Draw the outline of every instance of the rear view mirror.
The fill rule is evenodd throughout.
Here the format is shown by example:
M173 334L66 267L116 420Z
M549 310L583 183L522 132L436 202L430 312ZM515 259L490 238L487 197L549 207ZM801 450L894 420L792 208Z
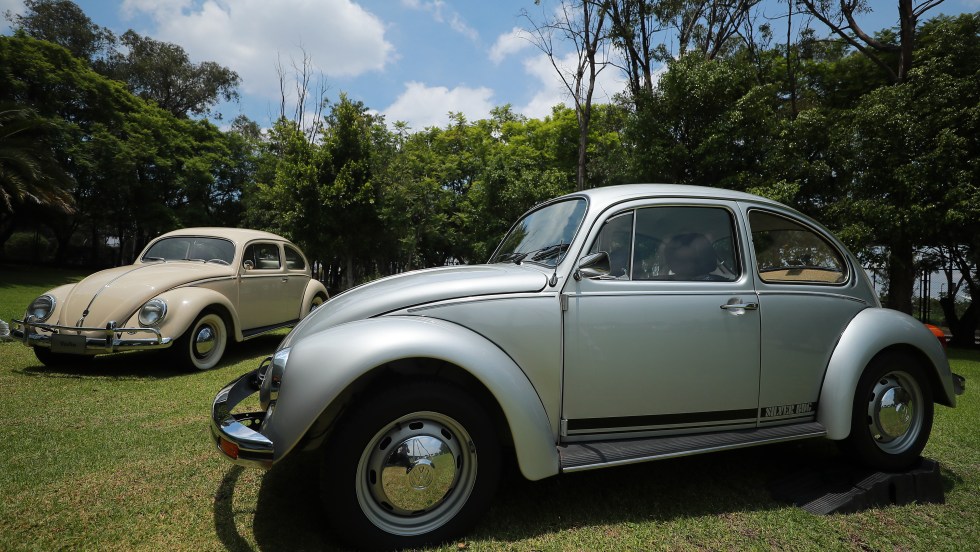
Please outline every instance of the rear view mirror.
M594 278L608 276L611 270L609 257L607 252L603 251L588 255L580 259L578 266L573 275L576 281L586 278Z

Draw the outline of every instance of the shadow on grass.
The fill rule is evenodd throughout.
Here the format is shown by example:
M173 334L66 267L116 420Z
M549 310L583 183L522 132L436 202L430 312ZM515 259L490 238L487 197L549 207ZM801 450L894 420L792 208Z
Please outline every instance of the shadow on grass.
M267 551L320 550L346 550L336 538L325 530L324 515L320 506L318 475L316 467L317 455L312 453L302 453L289 456L266 473L263 477L251 525L253 534L259 549ZM215 494L214 505L214 520L216 535L226 549L232 551L252 550L251 544L239 531L239 526L249 523L236 524L235 515L251 514L252 510L236 511L233 506L234 495L240 475L246 468L233 466L227 472Z
M169 354L171 351L166 349L154 351L136 351L101 355L87 359L82 358L59 366L45 366L31 354L32 364L22 369L14 369L15 373L37 377L68 378L114 378L137 379L162 379L190 375L198 372L182 366ZM252 358L256 359L254 369L262 357L273 353L276 347L284 336L280 334L270 334L239 343L230 343L218 367L237 363Z
M485 539L500 543L512 543L575 528L626 523L668 522L680 519L786 508L791 505L775 500L769 490L771 483L805 469L839 464L842 460L836 446L829 441L813 440L638 464L630 466L562 475L535 482L525 481L514 468L505 475L489 512L466 539L477 541ZM266 473L262 481L252 524L255 538L260 550L342 549L337 537L326 531L319 502L317 454L303 453L288 458ZM246 550L249 545L236 528L232 501L241 468L233 467L227 473L215 495L214 515L217 535L228 550ZM955 474L943 473L948 489L957 483Z

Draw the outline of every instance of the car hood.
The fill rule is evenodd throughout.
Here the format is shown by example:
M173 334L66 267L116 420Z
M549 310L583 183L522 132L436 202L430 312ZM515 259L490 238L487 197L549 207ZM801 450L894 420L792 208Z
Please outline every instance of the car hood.
M72 287L67 296L55 298L63 303L59 309L58 324L72 326L103 327L111 320L122 326L142 304L160 293L187 283L207 279L233 276L229 266L189 262L162 262L160 263L129 265L100 271L87 277Z
M548 276L539 270L528 266L496 264L434 268L405 273L380 279L352 289L332 298L297 325L279 347L286 347L303 337L343 323L380 315L402 309L434 302L473 296L518 293L531 293L541 291L547 284Z

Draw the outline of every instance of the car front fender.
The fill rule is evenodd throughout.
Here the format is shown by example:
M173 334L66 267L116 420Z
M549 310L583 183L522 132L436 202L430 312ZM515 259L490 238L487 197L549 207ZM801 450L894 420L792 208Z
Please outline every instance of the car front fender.
M943 347L932 333L919 320L898 311L881 308L868 308L857 314L844 331L830 359L822 386L816 420L826 427L828 438L838 440L846 438L850 432L854 394L859 380L865 368L878 353L888 348L899 346L916 350L922 358L927 360L926 372L935 376L931 382L935 401L946 406L956 406L952 375Z
M211 289L195 287L178 287L157 295L156 298L164 299L167 303L167 316L160 328L162 335L176 339L186 331L203 310L214 305L220 305L227 312L231 319L227 321L234 327L228 329L230 335L234 335L236 341L240 342L243 338L237 312L230 299L223 294ZM133 316L132 321L136 321L138 313Z
M328 405L359 377L377 367L400 359L423 358L441 360L455 365L468 372L481 382L497 401L509 425L522 474L529 480L537 480L559 473L559 460L551 427L542 402L524 373L512 359L493 343L468 329L453 323L429 318L409 316L394 316L355 321L333 327L301 339L292 346L283 376L278 400L262 431L275 445L275 460L279 460L295 447Z

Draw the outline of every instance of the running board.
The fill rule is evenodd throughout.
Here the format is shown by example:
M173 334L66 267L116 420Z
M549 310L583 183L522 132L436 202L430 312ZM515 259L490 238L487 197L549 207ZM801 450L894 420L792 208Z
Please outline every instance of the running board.
M816 422L742 430L663 437L570 443L558 446L562 472L570 472L621 465L739 448L763 444L825 436L827 428Z

